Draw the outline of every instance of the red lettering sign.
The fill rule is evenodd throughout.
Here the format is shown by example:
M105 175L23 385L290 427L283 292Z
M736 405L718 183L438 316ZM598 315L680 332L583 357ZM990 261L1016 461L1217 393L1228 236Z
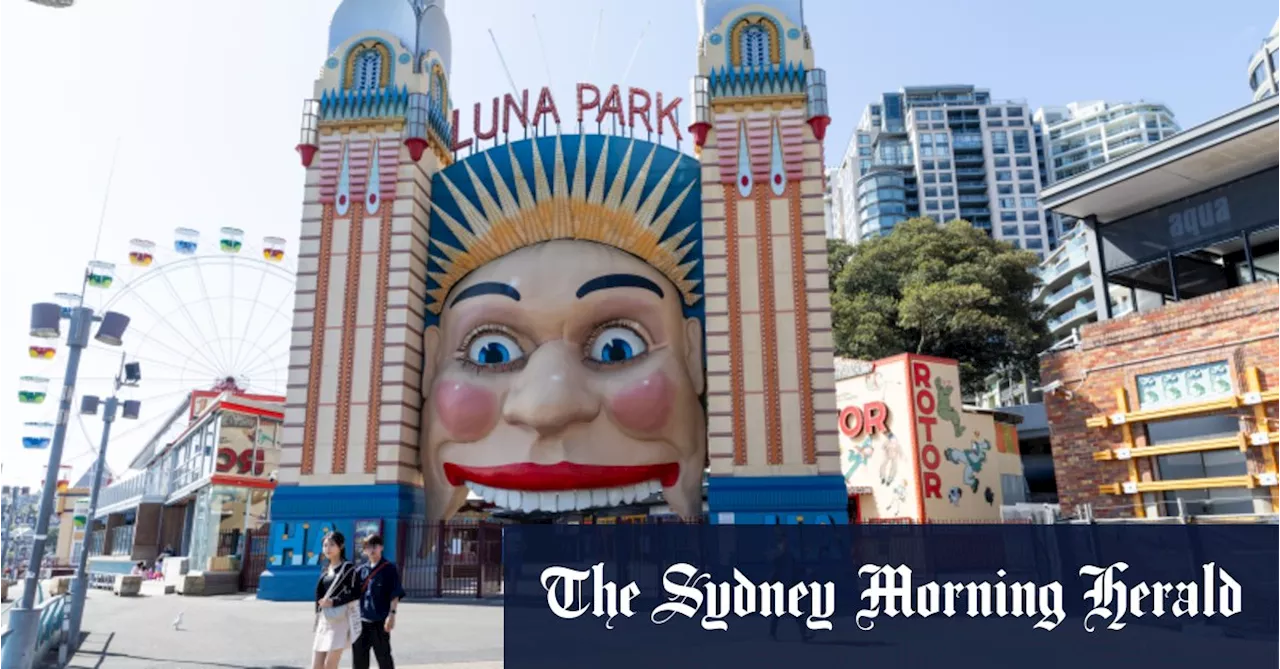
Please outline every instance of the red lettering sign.
M839 428L847 437L856 438L865 434L869 436L888 432L887 424L888 410L886 405L882 402L871 402L860 408L856 406L849 406L842 410L839 419Z
M227 473L235 469L237 474L243 475L248 474L252 471L252 475L257 476L262 475L265 469L265 452L259 449L246 449L237 455L233 449L224 447L219 449L216 456L216 470L220 473Z
M577 83L576 88L577 121L581 124L592 121L598 124L616 125L617 130L642 128L651 133L656 131L659 141L669 130L678 142L683 139L676 116L682 97L666 99L660 91L654 95L642 88L628 87L625 92L617 85L609 86L602 94L601 87L587 83ZM558 125L562 121L549 87L542 87L532 108L530 89L523 90L518 97L511 92L495 98L487 105L487 119L485 104L477 102L472 109L472 124L468 133L462 130L462 115L459 109L453 110L451 149L456 152L483 141L497 139L500 130L504 138L514 133L527 133L530 128L542 129L547 116Z
M927 364L920 362L912 362L911 378L914 391L913 395L917 417L917 430L923 427L924 444L920 449L920 459L922 466L922 484L924 497L942 499L941 485L942 481L937 471L941 463L940 454L936 446L931 443L933 438L933 427L937 422L937 418L932 415L936 410L936 399L931 391L931 370Z

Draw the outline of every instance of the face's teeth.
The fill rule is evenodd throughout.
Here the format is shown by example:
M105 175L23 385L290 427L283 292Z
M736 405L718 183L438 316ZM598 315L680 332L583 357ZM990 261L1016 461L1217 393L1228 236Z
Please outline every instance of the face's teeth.
M573 511L576 507L575 502L576 496L575 491L563 491L556 494L556 510L561 512L566 511Z

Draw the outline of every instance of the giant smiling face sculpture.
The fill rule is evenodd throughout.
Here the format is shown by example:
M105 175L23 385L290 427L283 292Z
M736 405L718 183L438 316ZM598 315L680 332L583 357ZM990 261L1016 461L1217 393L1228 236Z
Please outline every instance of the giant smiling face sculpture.
M443 270L434 274L436 321L424 331L424 398L421 459L430 519L446 519L459 508L469 489L502 508L547 512L583 510L642 500L661 490L672 511L689 518L700 513L702 476L706 457L706 417L699 397L705 388L701 322L684 311L697 297L679 246L688 233L661 238L692 186L658 207L678 169L679 157L651 189L648 205L634 184L644 185L655 153L669 150L655 147L629 185L626 179L631 147L608 175L601 158L595 177L611 183L607 198L603 186L589 191L584 177L572 189L559 138L555 138L554 178L514 178L515 184L537 182L537 197L526 189L519 200L504 191L504 175L489 161L491 184L484 184L467 164L475 204L445 175L441 180L458 205L437 207L437 215L464 249L442 249L436 260ZM522 167L509 147L513 173L543 164L537 148L546 139L530 141L533 159ZM513 229L520 240L494 246L477 260L458 253L484 247L488 239L511 239ZM579 139L575 175L586 175L587 140ZM552 197L551 183L563 186L566 197ZM449 214L451 208L463 215L465 228ZM607 142L598 155L608 156Z

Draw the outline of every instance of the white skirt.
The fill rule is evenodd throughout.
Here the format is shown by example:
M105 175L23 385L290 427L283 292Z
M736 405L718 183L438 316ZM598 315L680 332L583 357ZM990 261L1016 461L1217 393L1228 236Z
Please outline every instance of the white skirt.
M345 649L351 646L353 641L346 617L341 618L331 624L322 613L318 618L313 646L313 652L326 652Z

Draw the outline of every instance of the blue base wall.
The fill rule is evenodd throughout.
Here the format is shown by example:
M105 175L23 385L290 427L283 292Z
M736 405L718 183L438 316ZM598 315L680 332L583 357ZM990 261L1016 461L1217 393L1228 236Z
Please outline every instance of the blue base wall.
M844 477L837 475L810 476L780 476L746 477L712 476L708 478L707 493L709 519L712 524L849 524L848 497Z
M352 558L356 521L381 520L386 555L393 560L397 552L403 522L422 517L424 510L423 491L418 487L400 484L376 485L316 486L283 486L276 489L271 502L271 532L268 548L267 568L261 576L257 595L259 599L278 601L312 601L319 572L323 538L335 529L345 535L347 558Z

